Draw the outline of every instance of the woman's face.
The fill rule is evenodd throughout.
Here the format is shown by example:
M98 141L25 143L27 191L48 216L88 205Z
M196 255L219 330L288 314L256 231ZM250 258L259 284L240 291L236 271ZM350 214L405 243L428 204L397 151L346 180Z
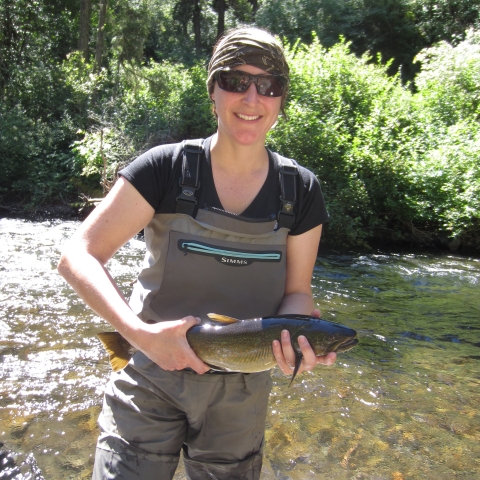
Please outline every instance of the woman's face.
M268 97L259 95L256 89L256 85L252 82L244 93L234 93L225 91L219 88L216 81L211 98L215 103L215 107L218 118L218 136L226 135L231 141L240 145L247 145L264 144L267 133L277 120L281 105L281 97ZM250 65L243 65L232 69L243 71L255 75L269 73L261 69Z

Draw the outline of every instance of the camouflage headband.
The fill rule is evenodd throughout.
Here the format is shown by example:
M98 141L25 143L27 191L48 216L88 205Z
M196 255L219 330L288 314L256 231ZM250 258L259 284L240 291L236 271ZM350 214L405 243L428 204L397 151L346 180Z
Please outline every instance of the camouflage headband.
M237 29L228 33L217 43L208 67L208 72L207 87L210 94L213 92L213 85L215 80L215 76L218 71L231 67L243 65L251 65L264 70L269 73L283 76L289 80L289 68L284 55L282 48L272 35L265 31L257 28L249 27Z

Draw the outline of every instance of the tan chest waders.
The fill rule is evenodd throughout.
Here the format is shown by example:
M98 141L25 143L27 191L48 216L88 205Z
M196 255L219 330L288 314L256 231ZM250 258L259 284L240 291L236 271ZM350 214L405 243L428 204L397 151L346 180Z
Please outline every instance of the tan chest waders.
M188 315L198 316L205 320L208 313L215 313L243 319L272 315L276 313L284 294L286 269L286 240L289 229L295 219L293 209L296 199L296 180L297 170L294 165L282 165L280 180L282 194L277 217L263 220L244 218L213 209L199 209L195 219L193 215L196 204L196 193L199 187L200 168L203 151L201 142L186 142L182 164L181 193L177 198L177 213L156 215L145 229L147 252L143 270L134 289L130 303L134 311L145 321L175 320Z
M182 448L187 479L256 480L260 477L265 421L271 384L270 372L211 374L199 375L189 370L166 372L138 351L124 370L113 374L105 393L103 408L99 421L101 432L97 446L93 479L171 479L175 472ZM205 319L207 313L217 313L243 319L276 314L285 290L287 233L293 223L296 198L297 167L292 164L282 164L280 176L281 194L277 218L252 220L209 209L199 209L194 219L203 153L202 141L185 142L182 161L181 193L177 198L176 213L156 214L145 230L147 254L130 302L132 309L145 321L162 321L178 319L190 314Z

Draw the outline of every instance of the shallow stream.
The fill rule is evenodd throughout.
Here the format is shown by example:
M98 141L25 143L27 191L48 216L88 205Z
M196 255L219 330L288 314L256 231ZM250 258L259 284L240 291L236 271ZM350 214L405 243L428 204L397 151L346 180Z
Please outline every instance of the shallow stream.
M329 255L319 256L313 278L314 295L325 319L342 323L358 330L360 343L355 349L339 355L336 365L302 376L288 389L289 380L275 370L266 435L267 441L262 479L369 479L373 480L432 479L480 479L480 260L453 255L409 254L373 254ZM107 357L95 335L109 327L82 303L55 270L62 244L75 230L79 223L58 221L36 222L0 218L0 441L14 453L23 478L42 479L32 466L35 462L45 480L90 479L102 393L110 371ZM144 255L144 243L133 239L109 262L109 269L127 296ZM179 468L175 480L184 479L183 469Z

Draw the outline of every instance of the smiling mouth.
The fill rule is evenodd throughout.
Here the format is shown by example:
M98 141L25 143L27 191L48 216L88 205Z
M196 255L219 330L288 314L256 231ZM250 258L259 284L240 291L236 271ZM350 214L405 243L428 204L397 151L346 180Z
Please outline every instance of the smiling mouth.
M256 120L261 117L259 116L249 116L238 113L237 112L237 116L243 120L252 121Z

